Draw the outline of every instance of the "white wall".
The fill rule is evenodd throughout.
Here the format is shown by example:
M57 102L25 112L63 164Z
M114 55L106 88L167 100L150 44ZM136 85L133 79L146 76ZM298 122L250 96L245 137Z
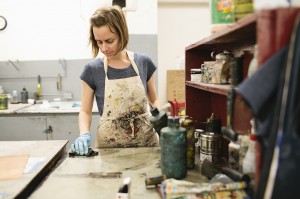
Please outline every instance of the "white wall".
M158 0L158 79L159 84L158 89L158 96L161 103L163 106L167 101L166 72L167 70L178 69L178 67L184 69L185 51L185 47L197 41L210 34L210 18L209 5L207 1L197 0Z
M88 39L88 20L90 15L100 6L104 4L110 4L112 0L6 0L0 0L0 14L6 17L8 21L8 26L4 31L0 31L0 61L7 61L7 59L24 61L29 60L56 60L63 58L67 60L72 59L91 59L91 54L90 49L87 45ZM132 9L136 9L135 12L127 11L127 17L130 34L158 35L158 96L161 104L167 103L166 90L166 71L170 69L175 69L178 64L178 58L184 61L185 47L209 34L210 18L207 0L127 0L127 5ZM180 63L182 68L184 63Z
M20 0L0 0L0 14L6 17L8 25L4 31L0 31L0 61L15 60L47 60L63 58L66 59L82 59L91 58L91 52L88 46L89 17L101 5L111 4L112 0ZM127 11L128 24L130 34L157 34L157 0L128 0L128 5L131 5L135 12Z

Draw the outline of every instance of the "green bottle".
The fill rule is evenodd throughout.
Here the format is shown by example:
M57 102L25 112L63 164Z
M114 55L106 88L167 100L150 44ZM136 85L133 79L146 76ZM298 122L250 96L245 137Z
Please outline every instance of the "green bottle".
M168 126L161 129L160 137L161 153L161 165L162 175L166 175L169 178L181 179L185 177L187 173L187 146L186 129L180 126L179 117L168 116Z

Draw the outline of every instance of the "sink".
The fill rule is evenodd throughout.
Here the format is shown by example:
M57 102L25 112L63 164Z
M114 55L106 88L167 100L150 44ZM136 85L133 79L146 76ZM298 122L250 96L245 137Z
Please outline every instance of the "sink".
M79 101L58 101L60 102L54 101L43 101L43 103L41 104L34 104L19 110L18 112L79 112L81 104L81 102Z
M48 101L44 100L42 104L36 104L30 105L17 111L19 113L70 113L75 112L75 113L80 111L81 103L81 101ZM98 112L97 105L95 104L94 103L92 112Z

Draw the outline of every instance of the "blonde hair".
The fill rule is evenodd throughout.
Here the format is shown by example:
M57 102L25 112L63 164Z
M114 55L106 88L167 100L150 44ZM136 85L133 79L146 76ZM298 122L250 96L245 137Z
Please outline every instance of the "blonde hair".
M100 27L106 25L108 25L111 31L116 34L118 35L120 41L119 44L119 52L126 48L128 43L129 37L128 29L126 19L122 9L118 6L106 6L100 8L96 10L90 19L90 31L89 42L92 46L92 54L94 58L98 55L99 51L99 47L96 40L95 39L93 31L93 27Z

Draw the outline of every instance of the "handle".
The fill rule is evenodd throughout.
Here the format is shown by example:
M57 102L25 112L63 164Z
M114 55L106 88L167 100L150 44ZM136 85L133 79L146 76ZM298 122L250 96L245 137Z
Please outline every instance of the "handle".
M237 181L243 181L247 183L249 183L251 179L250 176L247 175L242 173L230 168L221 168L222 173L226 175L232 179L232 180Z
M236 95L235 92L236 92L234 88L230 89L232 90L229 90L227 98L227 125L228 127L232 127L232 120L234 108L235 96Z

